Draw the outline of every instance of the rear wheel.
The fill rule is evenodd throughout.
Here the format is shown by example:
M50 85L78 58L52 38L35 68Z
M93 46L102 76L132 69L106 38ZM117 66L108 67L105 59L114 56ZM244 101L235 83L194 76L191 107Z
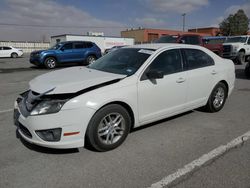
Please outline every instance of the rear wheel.
M17 58L18 56L18 54L16 53L12 53L11 56L13 58Z
M97 58L93 55L91 55L87 57L86 62L88 65L93 63Z
M223 107L225 103L227 96L227 89L224 83L220 82L214 88L211 94L205 107L206 111L211 112L216 112L220 111Z
M55 68L57 63L55 58L51 57L49 57L45 59L44 64L46 68L50 69L54 69Z
M98 151L106 151L111 150L119 146L123 143L127 136L129 132L131 124L131 119L126 109L121 106L117 104L112 104L107 106L106 106L101 109L98 111L96 113L92 118L88 126L88 128L86 134L86 139L87 143L91 145L92 147Z

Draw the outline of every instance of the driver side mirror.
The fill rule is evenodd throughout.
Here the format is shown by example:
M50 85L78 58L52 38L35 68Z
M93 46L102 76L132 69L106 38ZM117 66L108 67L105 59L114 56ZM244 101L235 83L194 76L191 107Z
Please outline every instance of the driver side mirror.
M149 70L146 74L147 78L152 79L161 79L165 76L164 75L163 71L160 71L152 69L153 70Z

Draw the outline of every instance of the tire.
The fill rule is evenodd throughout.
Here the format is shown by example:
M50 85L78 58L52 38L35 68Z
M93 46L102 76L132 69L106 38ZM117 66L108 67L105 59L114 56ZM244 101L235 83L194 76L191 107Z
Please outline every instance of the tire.
M220 111L223 107L227 98L228 91L227 88L224 83L220 82L214 87L214 88L211 93L207 103L205 107L205 110L209 112L216 112Z
M126 138L130 130L131 124L131 119L126 109L120 105L116 104L112 104L110 105L104 106L104 107L97 111L90 121L86 132L86 142L93 148L98 151L108 151L114 149L122 144Z
M17 58L18 56L18 54L16 53L12 53L11 56L11 58Z
M246 77L250 78L250 62L248 62L245 68L245 73Z
M97 58L93 55L91 55L87 57L86 61L87 65L92 64Z
M57 62L55 58L53 57L47 57L44 62L45 67L48 69L53 69L57 66Z
M245 62L245 52L244 51L240 51L237 57L237 60L238 64L244 64Z

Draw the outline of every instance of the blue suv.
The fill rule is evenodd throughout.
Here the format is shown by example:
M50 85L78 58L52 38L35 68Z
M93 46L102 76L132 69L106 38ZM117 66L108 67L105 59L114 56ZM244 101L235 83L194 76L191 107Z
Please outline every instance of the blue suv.
M55 68L57 65L70 62L76 62L81 63L90 64L100 57L101 57L101 51L99 47L94 43L93 42L81 41L68 41L66 42L62 42L58 43L54 46L51 48L47 50L35 51L30 54L30 63L34 64L38 66L44 65L46 68L51 69Z

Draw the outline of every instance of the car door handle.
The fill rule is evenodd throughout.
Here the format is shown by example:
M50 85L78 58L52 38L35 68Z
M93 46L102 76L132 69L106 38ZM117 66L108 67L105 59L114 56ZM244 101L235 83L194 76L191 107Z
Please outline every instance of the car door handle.
M177 83L181 83L185 82L186 79L181 77L176 80Z
M211 74L213 75L217 74L217 71L216 70L212 70Z

